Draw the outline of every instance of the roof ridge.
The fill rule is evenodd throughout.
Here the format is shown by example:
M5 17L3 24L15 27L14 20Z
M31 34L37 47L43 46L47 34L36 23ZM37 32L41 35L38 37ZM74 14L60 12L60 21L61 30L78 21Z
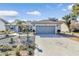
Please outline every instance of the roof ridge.
M1 18L0 19L0 20L7 24L9 23L9 22Z

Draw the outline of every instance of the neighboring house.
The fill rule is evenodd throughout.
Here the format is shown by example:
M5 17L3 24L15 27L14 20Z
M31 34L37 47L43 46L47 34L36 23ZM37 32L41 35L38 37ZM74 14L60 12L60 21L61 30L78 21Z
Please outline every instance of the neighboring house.
M11 23L9 27L11 31L18 32L22 32L22 27L21 29L19 25L17 25L17 21L15 21ZM31 22L28 21L24 23L21 24L27 28L25 29L29 28L27 29L32 29L32 25Z
M6 31L8 29L7 26L8 22L1 18L0 19L0 31Z
M35 29L36 34L55 34L59 31L61 31L61 26L59 26L63 23L59 21L44 20L40 20L42 21L36 21L32 22L33 26L34 31Z
M8 27L10 31L18 32L18 26L16 25L16 21L10 23L9 22Z
M79 31L79 21L72 21L71 24L71 30L74 31L76 30Z

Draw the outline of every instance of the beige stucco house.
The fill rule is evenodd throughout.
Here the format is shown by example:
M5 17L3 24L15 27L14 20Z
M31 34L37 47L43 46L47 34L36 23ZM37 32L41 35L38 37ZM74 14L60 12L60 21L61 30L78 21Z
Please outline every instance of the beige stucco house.
M58 21L45 20L39 20L41 21L36 21L32 22L33 26L34 31L35 29L36 34L56 34L59 29L61 32L61 26L60 26L62 22Z

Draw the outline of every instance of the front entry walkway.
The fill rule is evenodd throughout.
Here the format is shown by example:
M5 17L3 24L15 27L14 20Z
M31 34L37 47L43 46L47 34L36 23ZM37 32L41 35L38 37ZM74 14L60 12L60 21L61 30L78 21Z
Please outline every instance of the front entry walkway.
M62 38L56 37L58 38L54 37L56 38L52 37L54 38L50 37L51 38L47 37L36 36L35 42L36 44L36 48L34 52L35 52L35 56L67 56L78 55L79 57L79 43L75 41L71 40L69 39L71 38L63 37Z

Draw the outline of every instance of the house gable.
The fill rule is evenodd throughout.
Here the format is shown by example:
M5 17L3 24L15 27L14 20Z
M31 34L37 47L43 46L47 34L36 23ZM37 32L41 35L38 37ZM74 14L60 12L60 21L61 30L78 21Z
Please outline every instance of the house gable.
M9 23L8 22L0 18L0 31L5 31L6 30L6 26L8 25L5 25Z

